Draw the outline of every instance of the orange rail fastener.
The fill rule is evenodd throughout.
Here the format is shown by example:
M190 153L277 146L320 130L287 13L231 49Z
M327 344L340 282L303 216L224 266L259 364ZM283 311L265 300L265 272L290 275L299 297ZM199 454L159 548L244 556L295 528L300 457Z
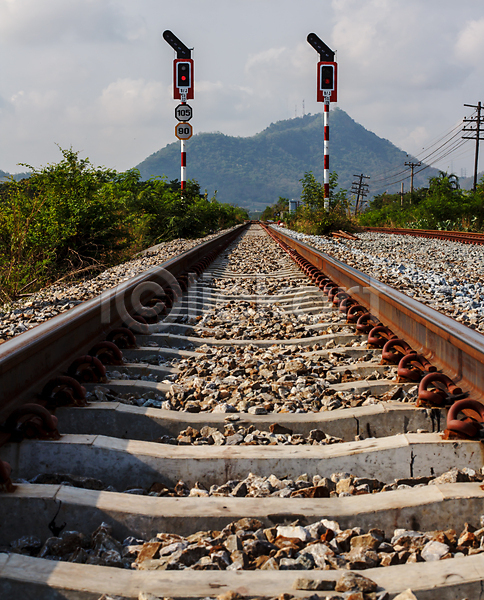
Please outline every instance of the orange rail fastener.
M462 394L461 388L457 387L453 381L447 376L441 373L430 373L421 380L419 385L417 407L422 402L436 406L440 406L452 395L458 395ZM434 390L427 389L432 385Z
M484 405L476 400L464 399L455 402L448 411L447 420L447 427L444 433L444 439L455 438L453 437L473 438L477 438L484 419ZM458 414L466 410L470 411L478 417L476 418L468 416L461 420L457 418Z

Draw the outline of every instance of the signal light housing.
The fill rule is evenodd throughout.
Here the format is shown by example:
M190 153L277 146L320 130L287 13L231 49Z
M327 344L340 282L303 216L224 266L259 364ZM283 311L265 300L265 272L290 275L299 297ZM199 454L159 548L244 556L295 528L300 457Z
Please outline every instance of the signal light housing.
M337 63L333 62L319 61L317 67L317 102L324 102L327 95L332 103L337 101Z
M186 62L182 61L177 64L177 88L184 87L190 87L191 81L191 72L190 64Z
M186 96L186 99L193 99L194 95L194 65L192 59L174 59L174 81L173 85L174 89L174 99L182 100L181 91L185 92Z

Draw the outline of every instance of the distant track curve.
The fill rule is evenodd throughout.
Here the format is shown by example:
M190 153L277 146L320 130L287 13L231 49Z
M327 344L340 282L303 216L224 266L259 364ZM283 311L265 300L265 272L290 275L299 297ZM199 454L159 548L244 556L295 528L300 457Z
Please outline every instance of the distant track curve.
M455 231L426 230L422 229L389 228L377 227L365 227L364 231L380 233L417 236L418 237L435 238L443 240L456 241L463 243L474 244L484 244L484 233L459 232Z

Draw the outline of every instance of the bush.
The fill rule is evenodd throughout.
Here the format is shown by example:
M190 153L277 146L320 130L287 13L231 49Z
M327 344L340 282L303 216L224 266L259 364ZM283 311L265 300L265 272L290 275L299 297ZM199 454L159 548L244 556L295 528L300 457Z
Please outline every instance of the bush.
M355 231L357 227L356 223L349 214L349 203L346 190L337 189L338 178L336 173L330 173L330 192L328 201L329 207L326 211L324 207L324 186L316 180L312 172L307 172L301 180L302 186L301 200L305 203L285 219L289 227L299 232L317 235L323 235L338 230Z
M378 196L372 201L368 210L359 216L359 223L364 226L385 227L405 227L425 229L439 229L471 231L482 231L484 224L484 177L475 191L461 190L458 185L458 179L454 176L441 172L438 177L430 178L428 188L421 188L412 194L406 193L402 199L398 194L389 195L385 194Z
M0 184L0 301L7 301L27 289L31 291L68 274L100 269L131 257L137 251L155 243L182 237L189 238L200 237L241 222L248 217L246 210L218 203L215 197L208 201L207 194L201 194L198 183L189 181L185 192L181 196L177 180L168 183L163 177L142 183L138 170L121 173L108 169L95 167L86 159L80 159L77 152L61 149L63 157L61 163L34 170L30 178Z

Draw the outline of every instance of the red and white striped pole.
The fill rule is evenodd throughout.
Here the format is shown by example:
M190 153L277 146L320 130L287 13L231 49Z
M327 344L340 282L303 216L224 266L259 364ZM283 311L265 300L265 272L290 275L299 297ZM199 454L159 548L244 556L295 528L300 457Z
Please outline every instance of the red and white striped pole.
M191 107L186 104L187 100L194 98L194 62L191 56L191 50L169 30L165 30L162 35L165 40L173 49L176 53L177 57L173 62L173 98L181 100L181 105L177 106L175 110L175 117L179 123L175 128L175 136L181 141L181 197L186 187L186 162L185 139L189 139L192 134L192 127L186 122L191 119L192 115Z
M329 196L330 188L329 184L330 180L329 163L329 116L330 96L325 96L324 101L323 123L324 127L324 180L324 209L329 211Z
M183 140L180 140L181 146L181 193L182 191L182 194L186 187L186 157L185 144L185 140L181 139Z

